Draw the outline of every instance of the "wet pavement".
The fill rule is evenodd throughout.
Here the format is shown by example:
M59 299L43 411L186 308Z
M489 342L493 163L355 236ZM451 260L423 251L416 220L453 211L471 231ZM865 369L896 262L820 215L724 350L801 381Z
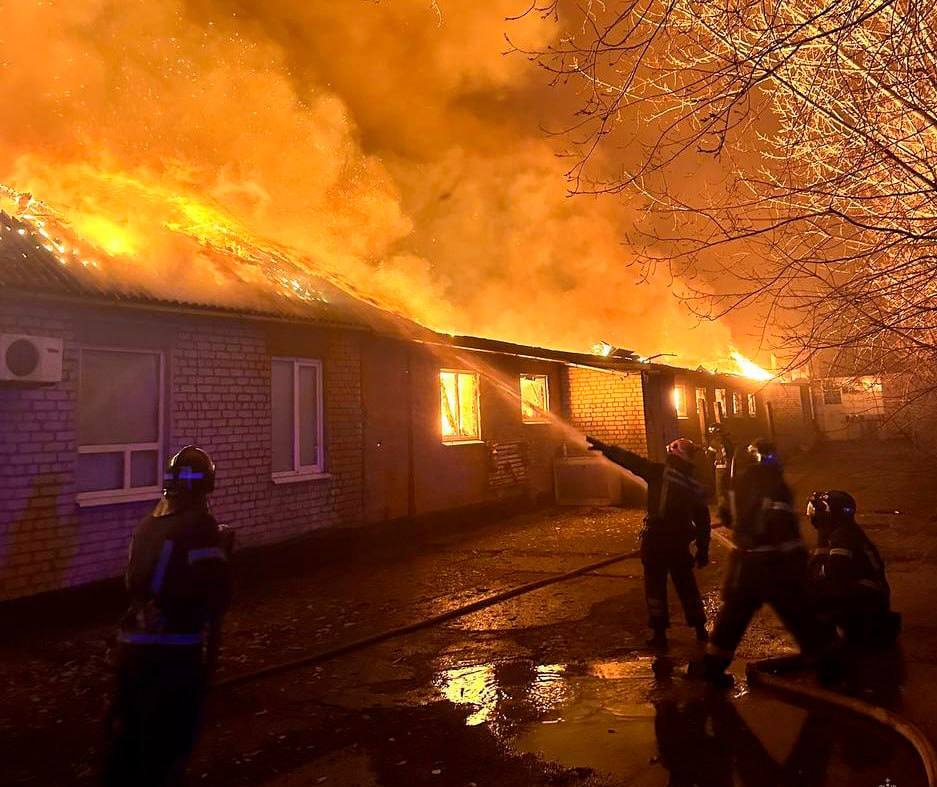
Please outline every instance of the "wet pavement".
M646 651L640 563L633 559L321 664L214 692L206 710L205 733L190 766L192 785L414 785L518 787L522 785L830 785L906 787L925 783L916 754L900 737L847 714L793 704L739 682L729 695L714 694L680 676L688 660L700 653L672 598L672 646L666 659ZM443 530L382 548L351 550L339 558L309 556L306 570L270 572L242 590L227 624L222 674L235 675L422 619L502 590L634 548L640 512L613 510L546 510L451 533ZM0 784L91 785L100 755L102 717L109 687L111 626L75 626L0 646L0 678L9 689L0 713ZM909 604L912 638L905 636L907 663L877 670L901 679L886 682L867 698L926 715L934 705L928 692L907 692L905 680L934 683L936 665L926 624L931 588L927 574L907 570L896 591ZM928 533L920 519L882 516L886 556L917 570ZM740 656L758 657L791 650L791 641L766 612L743 641ZM716 547L712 565L698 574L709 616L714 616L725 553ZM819 473L809 469L800 480L807 483ZM861 696L868 683L848 689Z

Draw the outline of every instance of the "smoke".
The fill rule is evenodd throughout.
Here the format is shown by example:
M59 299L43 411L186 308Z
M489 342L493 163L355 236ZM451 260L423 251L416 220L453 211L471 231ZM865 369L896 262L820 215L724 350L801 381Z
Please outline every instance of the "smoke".
M375 299L437 329L585 350L600 338L647 353L678 351L684 362L725 357L732 338L724 324L698 323L672 295L669 280L643 281L623 240L641 216L636 204L567 197L557 142L541 129L567 114L563 95L545 88L543 76L522 57L504 55L506 32L525 45L543 46L562 33L553 22L533 15L512 23L504 19L523 10L515 0L474 3L438 1L438 16L429 0L302 2L298 0L158 0L71 0L66 4L1 2L0 55L0 180L47 202L68 218L76 233L104 254L103 269L176 298L212 292L221 302L243 298L243 283L261 287L265 274L248 263L233 261L234 278L205 246L231 248L254 244L286 253L311 271L337 276Z

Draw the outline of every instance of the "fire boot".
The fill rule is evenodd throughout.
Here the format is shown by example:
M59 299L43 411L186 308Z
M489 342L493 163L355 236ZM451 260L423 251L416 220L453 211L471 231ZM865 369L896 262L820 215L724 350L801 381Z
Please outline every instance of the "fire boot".
M688 678L704 680L719 688L730 688L734 683L734 677L725 671L731 661L711 654L705 654L703 658L689 662L687 673Z

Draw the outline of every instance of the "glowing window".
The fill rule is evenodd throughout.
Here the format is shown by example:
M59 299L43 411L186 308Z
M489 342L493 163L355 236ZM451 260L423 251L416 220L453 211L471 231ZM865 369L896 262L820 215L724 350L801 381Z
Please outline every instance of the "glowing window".
M727 401L726 390L717 388L714 392L715 406L715 413L716 421L719 422L729 414L727 410Z
M479 378L477 373L452 370L440 370L441 429L443 442L463 442L480 440Z
M709 415L708 410L708 400L706 388L698 387L696 390L696 397L697 411L704 414L707 419Z
M673 391L673 401L677 417L681 419L688 419L688 412L687 393L686 386L682 385L675 385Z
M738 392L732 392L732 414L735 416L741 416L743 412L742 395Z
M752 393L748 393L747 395L748 417L756 417L757 411L756 395Z
M543 423L548 420L549 404L549 384L547 375L520 375L521 409L523 423Z

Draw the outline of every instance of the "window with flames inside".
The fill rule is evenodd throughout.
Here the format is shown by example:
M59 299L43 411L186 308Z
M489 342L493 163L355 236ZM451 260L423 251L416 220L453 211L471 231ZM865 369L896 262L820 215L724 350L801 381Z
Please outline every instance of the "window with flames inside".
M522 422L527 423L544 423L548 422L549 404L549 387L547 375L522 375L520 378L521 408Z
M477 442L481 439L480 424L479 380L478 373L456 370L440 370L441 431L443 443Z

